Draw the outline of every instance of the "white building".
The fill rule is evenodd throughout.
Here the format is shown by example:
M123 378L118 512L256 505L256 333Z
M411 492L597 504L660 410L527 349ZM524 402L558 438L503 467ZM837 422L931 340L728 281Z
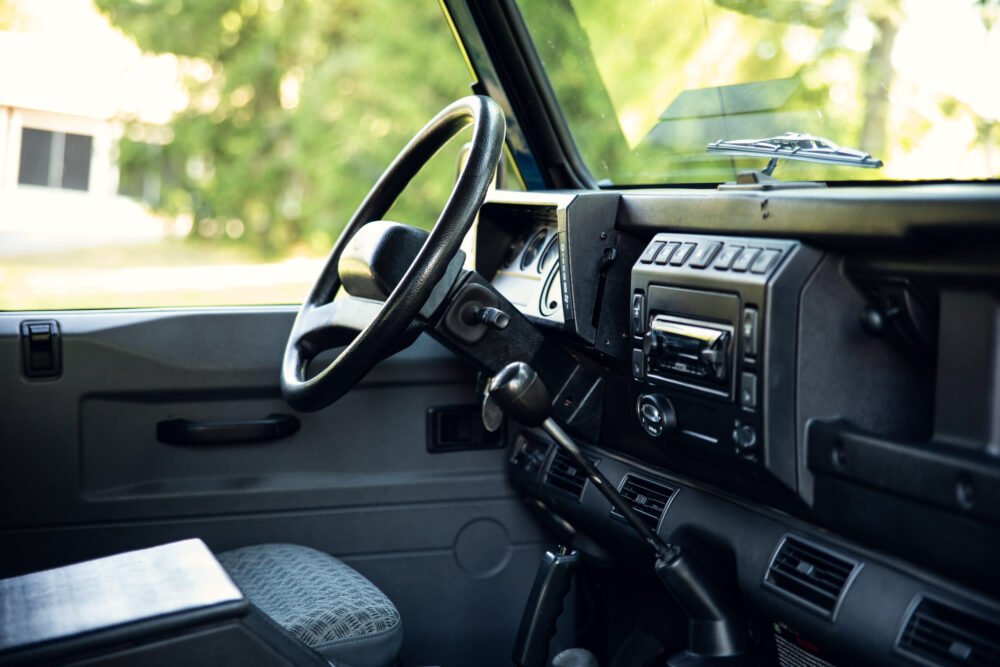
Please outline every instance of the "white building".
M158 239L163 236L163 223L146 211L142 205L118 194L119 177L116 144L128 119L163 125L187 100L177 81L177 60L173 56L145 57L133 42L108 24L88 0L22 0L17 6L17 17L12 30L0 31L0 256Z

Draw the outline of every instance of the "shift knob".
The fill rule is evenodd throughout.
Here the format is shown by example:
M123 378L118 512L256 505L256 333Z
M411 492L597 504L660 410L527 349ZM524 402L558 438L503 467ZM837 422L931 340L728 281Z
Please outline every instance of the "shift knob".
M523 362L513 362L502 369L489 381L488 392L490 397L509 417L526 426L533 427L540 426L549 416L551 397L547 389L535 370Z

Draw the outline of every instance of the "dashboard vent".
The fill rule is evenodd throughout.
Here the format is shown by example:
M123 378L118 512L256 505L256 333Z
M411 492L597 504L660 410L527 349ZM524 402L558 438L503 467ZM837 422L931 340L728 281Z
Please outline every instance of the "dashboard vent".
M630 503L632 508L649 527L655 531L664 512L675 490L662 483L643 478L630 473L625 478L620 490L621 495ZM621 518L625 518L613 508L612 515Z
M578 500L580 499L587 481L586 473L564 452L558 447L546 474L544 484L567 493ZM591 462L597 463L592 458Z
M900 651L936 665L971 667L983 667L1000 664L1000 622L988 620L923 596L912 610L897 641L897 646Z
M839 602L853 576L860 568L860 564L856 561L793 536L786 536L780 544L771 562L764 580L765 585L801 603L810 609L829 619L833 618Z

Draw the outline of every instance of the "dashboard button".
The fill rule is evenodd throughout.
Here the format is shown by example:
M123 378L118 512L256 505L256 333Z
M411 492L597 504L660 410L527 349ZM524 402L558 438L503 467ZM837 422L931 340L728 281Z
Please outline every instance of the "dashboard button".
M742 408L749 410L755 410L757 406L757 379L755 373L743 372L741 379L740 402Z
M667 242L657 255L654 262L658 265L665 265L671 258L675 251L681 244L677 242Z
M707 267L723 244L719 242L711 242L700 245L690 258L690 266L693 268L702 268Z
M632 376L637 379L642 379L644 375L644 360L643 351L640 349L633 349L632 354Z
M640 292L633 295L631 305L631 316L632 334L635 336L642 336L644 332L644 321L643 317L644 309L644 295Z
M680 248L675 251L669 262L671 266L682 266L687 260L692 253L696 245L695 243L684 243Z
M760 252L760 248L746 248L732 264L732 270L738 272L743 272L747 271Z
M781 254L781 250L769 249L762 251L752 265L750 269L752 273L763 274L770 270Z
M736 257L738 256L743 249L743 246L739 246L727 245L718 256L714 264L714 268L721 270L728 270Z
M648 246L639 259L639 263L644 264L648 264L652 263L657 254L663 246L664 242L653 242Z
M743 347L743 355L751 357L757 355L758 339L758 312L756 308L750 307L744 308L741 328Z

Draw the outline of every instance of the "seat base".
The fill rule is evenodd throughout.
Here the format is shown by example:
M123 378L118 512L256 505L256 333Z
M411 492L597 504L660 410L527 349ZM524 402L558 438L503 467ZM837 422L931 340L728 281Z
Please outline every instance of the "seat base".
M398 610L378 588L358 572L338 559L317 550L293 544L262 544L219 553L218 560L249 601L300 641L329 658L356 667L390 667L395 661L402 643L402 624Z

